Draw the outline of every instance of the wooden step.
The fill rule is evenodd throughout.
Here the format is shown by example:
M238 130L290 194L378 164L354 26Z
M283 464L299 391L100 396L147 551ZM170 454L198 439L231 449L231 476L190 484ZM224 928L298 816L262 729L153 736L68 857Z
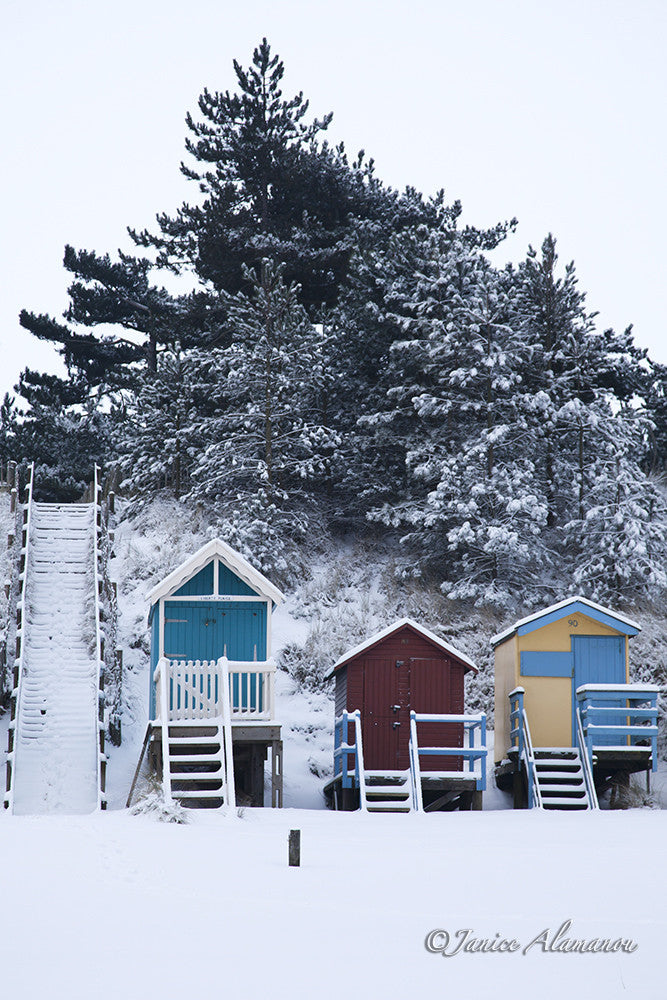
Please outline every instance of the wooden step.
M408 803L404 803L396 801L376 801L378 802L367 803L367 812L394 812L407 813L411 811L411 805Z
M367 798L377 796L381 798L408 798L410 795L410 789L403 786L369 786L367 785L365 789Z
M544 799L542 805L544 809L562 809L589 810L588 798L584 799L570 799L564 798Z
M214 799L223 800L222 789L217 789L212 789L172 790L172 796L177 799Z

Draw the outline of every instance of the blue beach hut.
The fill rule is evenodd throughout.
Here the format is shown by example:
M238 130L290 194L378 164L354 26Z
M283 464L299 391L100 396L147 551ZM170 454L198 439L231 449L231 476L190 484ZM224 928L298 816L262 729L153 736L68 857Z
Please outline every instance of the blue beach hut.
M282 746L280 726L275 717L275 664L271 657L271 613L284 598L279 589L225 542L215 537L159 582L149 593L150 663L149 721L144 748L157 771L162 773L166 794L186 805L216 807L231 803L264 805L264 765L270 749L272 766L272 805L282 805Z

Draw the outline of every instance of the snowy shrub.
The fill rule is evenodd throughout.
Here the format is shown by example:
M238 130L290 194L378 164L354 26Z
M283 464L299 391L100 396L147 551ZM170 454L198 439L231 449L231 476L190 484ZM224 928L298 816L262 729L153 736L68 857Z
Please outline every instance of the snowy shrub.
M168 803L165 798L162 784L155 776L151 776L146 782L146 786L135 805L130 808L131 815L147 815L161 822L170 823L185 824L189 822L186 810L178 803L174 801Z

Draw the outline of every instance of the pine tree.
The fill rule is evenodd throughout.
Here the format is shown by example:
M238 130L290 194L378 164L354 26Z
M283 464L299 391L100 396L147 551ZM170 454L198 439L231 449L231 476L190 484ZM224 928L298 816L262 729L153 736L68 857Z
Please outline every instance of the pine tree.
M435 571L449 597L472 597L482 602L509 603L518 574L527 590L532 572L539 563L544 571L540 540L546 508L535 482L529 414L521 412L518 370L525 361L523 343L508 324L511 283L507 275L498 275L479 252L456 237L444 250L432 242L399 313L404 338L392 344L393 384L386 395L396 408L383 414L379 426L401 425L408 487L400 501L386 503L373 514L387 523L405 529L406 572Z
M649 386L646 397L647 414L652 423L649 433L649 445L644 464L648 471L667 471L667 365L652 363L649 379Z
M214 389L199 378L199 366L178 344L172 349L161 352L157 358L157 371L145 370L137 374L136 391L125 415L124 428L115 462L120 474L120 490L136 495L150 496L163 488L179 499L188 488L190 469L203 444L197 433L196 424L207 411L207 405L215 407L216 403L207 398Z
M193 353L193 362L201 381L217 387L219 407L196 422L196 435L206 443L192 467L190 496L202 502L214 502L225 519L227 536L246 552L252 537L255 558L284 572L288 566L282 555L289 540L302 536L314 494L325 487L340 438L325 422L323 404L331 389L333 377L327 366L327 332L313 325L297 298L297 288L283 281L283 269L265 260L259 274L248 272L246 276L253 289L251 296L239 293L228 301L228 321L235 334L229 347Z
M177 270L192 267L198 276L219 290L249 292L251 287L244 268L258 269L265 258L284 265L285 280L300 282L302 302L315 307L333 301L347 270L351 248L352 219L372 213L388 196L374 177L372 163L364 163L363 154L351 164L343 148L318 143L333 115L307 121L309 103L300 93L288 99L282 95L284 65L265 39L253 52L252 65L246 69L234 60L237 92L212 92L205 88L198 101L200 121L188 113L186 148L196 165L180 165L184 176L196 184L203 199L200 205L183 204L173 218L165 213L158 216L159 233L129 231L138 245L158 250L158 264Z
M571 561L573 589L600 601L620 599L629 602L642 598L656 597L667 585L667 510L657 487L642 470L639 463L646 437L647 420L628 406L616 413L598 402L586 406L577 399L567 405L568 416L581 447L581 472L574 481L570 504L571 518L563 527L561 552Z
M525 339L530 361L522 370L524 387L534 403L535 456L549 512L550 546L557 552L561 578L593 596L624 598L654 589L660 581L659 560L663 553L656 516L659 506L655 488L638 465L646 451L649 428L637 395L646 394L647 379L644 361L646 352L635 348L630 329L620 336L610 329L600 333L595 329L595 316L585 310L585 296L578 290L574 264L566 266L564 278L556 278L556 242L551 235L543 242L541 259L531 248L526 262L518 269L513 321Z
M184 318L195 311L192 297L174 298L162 288L151 283L150 274L153 264L149 261L120 253L116 263L108 255L100 256L90 251L77 251L67 245L64 256L64 266L75 276L67 291L71 300L64 318L72 325L66 325L48 316L34 314L24 310L20 314L20 323L37 337L56 344L68 368L77 371L92 388L125 385L128 372L138 363L155 372L159 347L172 346L176 338L183 339L182 326Z
M92 478L95 464L103 465L107 463L110 453L110 426L114 415L100 411L97 398L91 396L84 380L71 377L67 379L39 374L27 369L21 375L18 388L20 395L29 405L28 412L14 423L10 457L19 462L35 462L36 498L45 501L75 501L81 497Z

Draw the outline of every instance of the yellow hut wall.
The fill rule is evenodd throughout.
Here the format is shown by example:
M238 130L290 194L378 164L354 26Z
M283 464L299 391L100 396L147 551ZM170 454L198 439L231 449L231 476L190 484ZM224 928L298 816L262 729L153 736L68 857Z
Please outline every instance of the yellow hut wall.
M511 637L495 649L494 688L494 752L495 762L499 763L507 756L510 745L509 693L519 684L519 660L517 635Z
M577 612L558 621L550 623L521 636L515 634L496 648L496 702L495 707L496 761L507 754L509 743L509 700L507 695L515 685L525 689L524 703L534 746L569 746L573 745L572 720L572 677L525 677L520 675L520 654L527 651L572 652L572 635L619 635L623 633ZM515 680L506 690L503 707L501 691L505 692L507 684L506 675L510 658L515 664ZM628 637L625 638L626 682L628 681ZM503 720L499 728L499 719Z

